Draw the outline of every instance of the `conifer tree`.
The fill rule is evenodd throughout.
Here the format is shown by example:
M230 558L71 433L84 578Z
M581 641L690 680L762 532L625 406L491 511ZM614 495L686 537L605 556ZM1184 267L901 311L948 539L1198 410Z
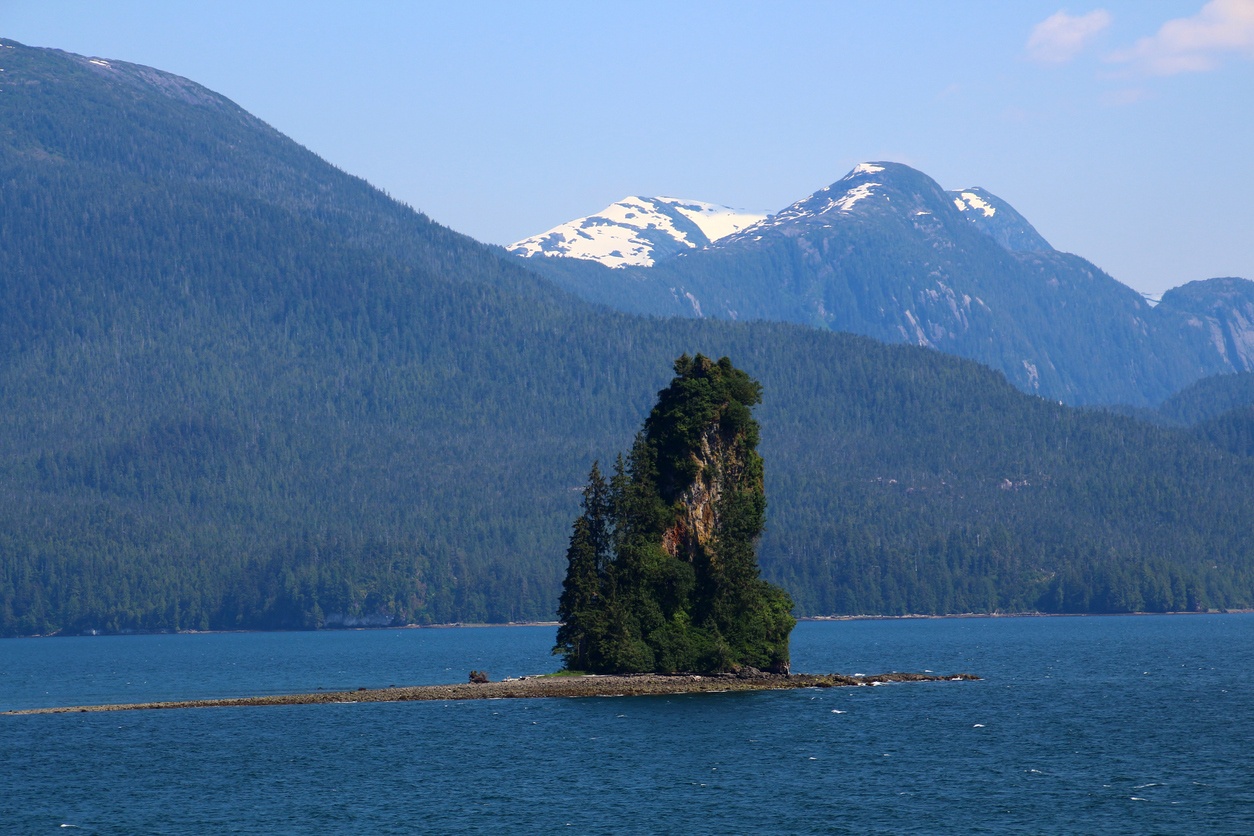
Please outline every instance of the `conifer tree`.
M558 611L561 622L554 651L564 654L568 669L591 669L596 657L593 639L603 631L598 625L603 621L603 578L608 566L610 550L609 489L599 470L598 463L594 462L583 494L582 513L575 521L567 555L568 566Z

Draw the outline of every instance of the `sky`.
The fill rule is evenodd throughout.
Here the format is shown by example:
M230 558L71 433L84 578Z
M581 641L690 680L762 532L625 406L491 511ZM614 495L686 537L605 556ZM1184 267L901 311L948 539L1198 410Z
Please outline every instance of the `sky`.
M108 0L0 0L0 35L31 45L153 66L184 76L221 93L326 159L447 225L489 243L508 244L632 195L684 197L772 213L839 179L861 160L894 160L919 168L948 189L982 186L1015 206L1058 249L1082 255L1125 284L1152 294L1195 279L1234 275L1254 279L1254 0L1120 0L1100 3L1016 2L735 2L396 2Z

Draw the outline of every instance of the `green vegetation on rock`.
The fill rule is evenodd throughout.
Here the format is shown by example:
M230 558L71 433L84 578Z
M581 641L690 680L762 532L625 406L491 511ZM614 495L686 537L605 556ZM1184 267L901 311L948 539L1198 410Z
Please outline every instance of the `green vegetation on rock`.
M716 362L698 353L694 359L685 354L674 365L676 376L661 393L625 463L621 457L608 484L594 462L567 554L568 568L558 609L561 620L555 652L563 654L567 668L604 673L643 672L717 672L748 666L786 673L789 663L788 638L794 624L788 595L760 578L754 546L766 523L763 461L757 450L759 429L750 409L761 401L761 386L725 357Z

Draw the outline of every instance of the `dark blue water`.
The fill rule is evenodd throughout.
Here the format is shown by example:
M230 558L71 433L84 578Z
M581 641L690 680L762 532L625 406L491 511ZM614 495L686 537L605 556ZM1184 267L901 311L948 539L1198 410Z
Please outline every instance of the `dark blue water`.
M1254 615L1117 618L979 619L805 623L793 635L794 670L874 673L889 670L971 671L986 678L980 682L677 697L300 706L0 718L0 832L119 833L498 832L713 832L1254 833ZM462 681L471 668L487 669L495 678L554 669L552 627L360 632L165 636L0 641L0 707L9 708Z

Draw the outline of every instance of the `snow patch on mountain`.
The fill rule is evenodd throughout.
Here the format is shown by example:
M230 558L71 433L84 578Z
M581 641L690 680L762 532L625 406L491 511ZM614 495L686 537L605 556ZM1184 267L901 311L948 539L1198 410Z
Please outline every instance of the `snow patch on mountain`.
M833 212L848 214L861 202L881 194L877 189L883 188L883 183L865 179L871 176L886 171L885 166L873 163L860 163L839 181L791 205L777 214L769 217L736 237L740 240L759 240L758 230L788 225L800 220L814 218Z
M763 220L767 215L701 201L669 197L646 197L630 196L607 207L599 213L567 222L538 235L510 244L507 249L523 257L546 256L564 256L596 261L610 267L651 266L658 260L689 249L700 248Z
M973 191L965 190L959 192L954 202L960 211L977 211L987 218L993 217L996 213L996 207L987 202Z
M654 199L671 206L698 226L711 243L741 230L766 218L766 213L758 213L695 200L684 200L668 197L661 197Z
M849 211L860 201L873 195L873 188L883 185L879 183L867 182L849 189L841 198L831 200L828 206L821 210L820 213L835 209L845 212Z
M1049 252L1053 249L1048 243L1022 215L1004 200L979 187L972 187L967 189L947 192L962 216L976 228L991 237L1008 250L1019 252Z

